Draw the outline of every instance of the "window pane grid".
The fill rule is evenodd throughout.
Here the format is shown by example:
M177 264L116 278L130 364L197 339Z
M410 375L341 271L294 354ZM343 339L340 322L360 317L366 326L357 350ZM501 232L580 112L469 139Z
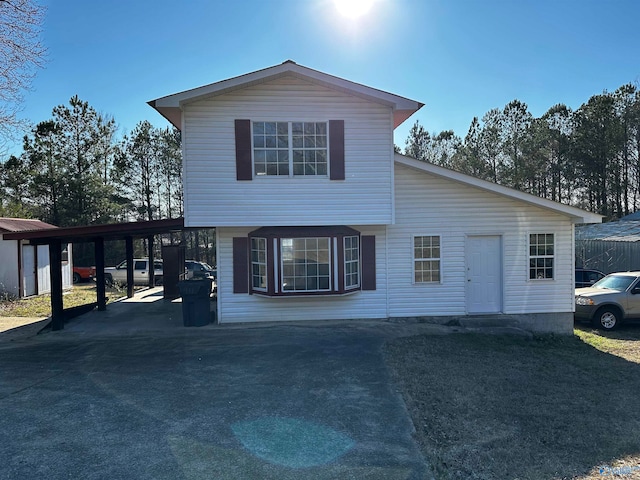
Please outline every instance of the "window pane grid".
M253 137L254 171L256 176L276 176L280 175L289 176L290 172L295 176L327 176L328 172L327 127L327 122L253 122Z
M302 292L325 291L330 290L330 273L331 269L330 254L330 238L283 238L281 242L282 272L282 291Z
M260 176L267 175L289 175L289 145L288 122L253 122L254 169L256 175Z
M440 236L416 236L414 239L414 283L421 283L440 282Z
M326 123L306 122L293 122L292 127L293 161L293 174L305 176L312 175L327 175L327 127Z
M554 269L554 234L530 234L529 239L529 276L530 280L553 279Z
M267 291L267 272L266 249L266 238L251 238L251 268L252 288L258 290Z
M344 256L345 278L345 288L353 288L359 286L359 237L356 236L344 237Z

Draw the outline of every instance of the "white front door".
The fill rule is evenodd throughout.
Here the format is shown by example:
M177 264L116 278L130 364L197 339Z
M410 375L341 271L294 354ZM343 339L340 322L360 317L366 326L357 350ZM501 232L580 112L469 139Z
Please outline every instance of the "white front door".
M22 245L22 260L23 292L23 296L30 296L36 294L36 276L35 253L35 246L29 245Z
M466 267L467 271L466 286L466 309L468 314L479 314L500 313L502 309L502 252L501 237L497 235L484 235L480 236L468 236L466 242Z

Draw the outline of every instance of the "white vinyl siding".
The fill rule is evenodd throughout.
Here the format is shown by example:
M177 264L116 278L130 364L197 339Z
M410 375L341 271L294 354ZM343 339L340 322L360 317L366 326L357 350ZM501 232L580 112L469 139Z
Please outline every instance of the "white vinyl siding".
M570 312L573 310L573 281L574 259L572 247L573 226L567 217L495 194L418 171L407 166L396 164L396 223L387 228L389 272L389 309L391 317L465 315L466 266L465 261L465 238L469 235L497 235L502 238L503 262L503 314ZM412 238L417 234L440 236L440 283L414 283L414 256ZM542 282L529 282L529 235L535 232L553 232L555 238L554 279Z
M324 296L268 297L261 295L233 294L232 238L247 236L257 226L242 228L218 228L216 231L218 267L218 319L220 323L271 321L327 320L350 319L379 319L387 317L386 304L386 287L385 229L383 225L378 227L349 225L364 235L376 235L376 272L377 290L359 291L328 297Z
M285 226L356 225L389 225L393 218L393 121L390 107L291 77L284 77L269 82L185 105L183 136L185 226L218 226L279 225ZM287 176L261 177L248 181L236 181L234 119L248 119L254 122L327 122L331 120L344 120L345 152L345 180L331 180L326 176L311 175L292 178Z

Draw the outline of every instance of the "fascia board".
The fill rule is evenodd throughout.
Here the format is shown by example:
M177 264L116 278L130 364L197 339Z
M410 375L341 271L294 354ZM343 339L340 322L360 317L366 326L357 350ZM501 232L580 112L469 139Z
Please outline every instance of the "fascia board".
M314 70L289 61L282 64L229 79L166 96L147 102L153 107L160 111L173 108L181 108L183 105L210 97L220 95L262 83L289 74L310 82L364 98L370 101L385 105L402 114L395 121L397 127L399 119L405 119L423 106L423 104L403 97Z

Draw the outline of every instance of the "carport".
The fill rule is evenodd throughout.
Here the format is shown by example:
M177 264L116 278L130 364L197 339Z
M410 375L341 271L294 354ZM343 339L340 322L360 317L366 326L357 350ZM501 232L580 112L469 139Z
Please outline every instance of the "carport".
M93 243L96 267L97 300L95 305L100 312L106 310L106 290L104 269L105 265L104 247L105 241L124 240L125 244L127 265L127 297L131 298L134 294L133 281L133 239L146 238L148 243L150 265L153 265L154 235L184 231L184 218L158 220L86 226L68 227L16 232L3 234L5 239L14 240L26 240L35 245L48 245L50 258L51 302L52 315L51 326L52 330L60 330L64 328L65 312L63 305L63 289L61 269L62 265L62 243ZM149 286L154 287L154 278L153 269L149 269Z

